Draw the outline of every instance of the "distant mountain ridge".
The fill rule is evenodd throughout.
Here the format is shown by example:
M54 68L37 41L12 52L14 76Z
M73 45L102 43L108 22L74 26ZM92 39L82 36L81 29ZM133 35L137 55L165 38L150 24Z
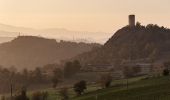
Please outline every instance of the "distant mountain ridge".
M15 38L13 37L0 37L0 43L8 42L12 40L13 39Z
M133 60L142 59L166 60L170 59L170 29L164 27L160 27L157 25L150 24L146 26L143 26L138 23L134 28L128 26L124 27L116 32L104 45L98 49L94 50L90 52L86 52L86 53L80 55L76 58L74 59L78 59L84 64L113 64L120 60Z
M0 65L7 67L15 66L17 68L24 69L22 68L32 69L36 67L40 67L44 65L54 63L58 63L62 60L70 58L75 56L84 52L87 52L91 50L96 47L100 46L99 44L95 44L91 43L92 44L83 43L79 43L63 41L58 42L57 43L55 39L48 39L40 37L30 36L20 36L9 42L0 44Z
M92 43L96 42L99 43L103 43L107 40L109 33L101 32L95 32L79 31L73 31L62 28L57 28L41 29L37 29L21 27L18 27L10 25L2 24L0 22L0 37L3 36L1 37L6 37L10 36L11 37L16 37L20 35L18 34L23 35L27 35L40 36L48 38L52 38L60 40L72 41L77 42L83 42Z

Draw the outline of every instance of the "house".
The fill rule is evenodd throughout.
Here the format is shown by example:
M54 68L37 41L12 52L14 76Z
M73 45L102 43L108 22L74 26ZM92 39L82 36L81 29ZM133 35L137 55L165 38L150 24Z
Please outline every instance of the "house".
M110 64L104 64L98 65L88 64L84 66L81 68L81 71L85 71L94 72L105 72L112 71L114 68L114 66Z
M131 61L127 61L129 62L124 62L121 64L122 68L127 67L129 67L133 69L137 69L138 71L134 73L137 75L147 75L151 73L152 69L152 63L147 62L143 62Z

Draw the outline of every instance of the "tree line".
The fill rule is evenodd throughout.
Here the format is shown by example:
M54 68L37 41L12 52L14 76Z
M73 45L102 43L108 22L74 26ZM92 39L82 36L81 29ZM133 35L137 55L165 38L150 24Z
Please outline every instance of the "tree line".
M13 91L16 91L17 89L23 87L21 86L28 87L32 87L33 89L36 88L41 85L46 85L53 84L53 87L56 87L58 83L62 81L65 78L69 78L71 77L79 71L81 67L80 63L76 60L71 62L66 62L63 67L64 68L54 68L50 74L51 75L44 73L44 72L43 68L39 67L37 67L33 70L30 70L24 69L20 71L16 71L18 70L13 66L9 68L6 68L2 66L0 68L0 85L1 83L0 89L0 93L6 93L10 92L10 86L12 83L13 87ZM50 65L53 66L55 65Z

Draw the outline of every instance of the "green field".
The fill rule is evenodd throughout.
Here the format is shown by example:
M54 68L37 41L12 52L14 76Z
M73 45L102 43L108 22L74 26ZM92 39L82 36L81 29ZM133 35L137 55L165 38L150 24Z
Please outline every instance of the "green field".
M104 90L100 90L101 88L99 84L94 84L96 85L89 85L87 86L87 90L86 90L84 95L82 96L83 98L87 96L88 97L92 95L96 95L93 93L98 92L102 91L101 92ZM120 90L116 88L120 88L124 89L127 82L125 79L120 79L122 80L116 80L112 82L112 86L115 86L110 88L107 90L111 89L112 90L113 88L118 90ZM49 93L49 98L47 99L52 100L60 100L60 97L58 93L58 90L50 89L46 90L43 91L48 91ZM82 97L76 97L76 95L74 91L73 92L73 88L69 88L69 92L67 93L69 93L69 97L74 100L80 100L78 99ZM129 84L131 84L141 80L142 79L146 77L136 77L138 78L133 78L129 79ZM31 94L31 92L28 93ZM98 91L99 90L101 91Z
M154 78L142 79L139 81L134 81L129 84L129 88L127 89L126 85L114 86L110 88L101 90L97 90L92 92L87 93L79 97L75 97L71 99L74 100L170 100L170 77L157 77L159 78Z

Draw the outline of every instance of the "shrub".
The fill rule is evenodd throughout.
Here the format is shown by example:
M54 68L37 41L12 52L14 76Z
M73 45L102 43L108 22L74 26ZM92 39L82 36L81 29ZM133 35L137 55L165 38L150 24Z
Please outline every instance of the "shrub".
M14 99L15 100L29 100L29 99L26 94L26 89L25 88L21 90L21 94L15 96Z
M86 86L86 81L83 80L75 84L74 85L74 91L76 92L77 96L81 95L87 87Z
M68 88L64 87L65 88L61 88L59 92L60 96L61 96L61 100L68 100L69 99L68 92Z
M48 92L36 92L32 94L32 100L47 100L48 96Z
M110 74L104 74L106 75L102 75L100 79L100 83L102 88L106 88L110 87L112 80L112 76L111 78Z
M1 100L6 100L5 97L6 96L1 96Z
M56 88L59 82L61 82L63 74L62 70L58 68L56 68L53 72L52 80L53 86L53 88Z
M166 76L170 75L169 74L169 70L168 69L164 69L163 71L163 75Z

